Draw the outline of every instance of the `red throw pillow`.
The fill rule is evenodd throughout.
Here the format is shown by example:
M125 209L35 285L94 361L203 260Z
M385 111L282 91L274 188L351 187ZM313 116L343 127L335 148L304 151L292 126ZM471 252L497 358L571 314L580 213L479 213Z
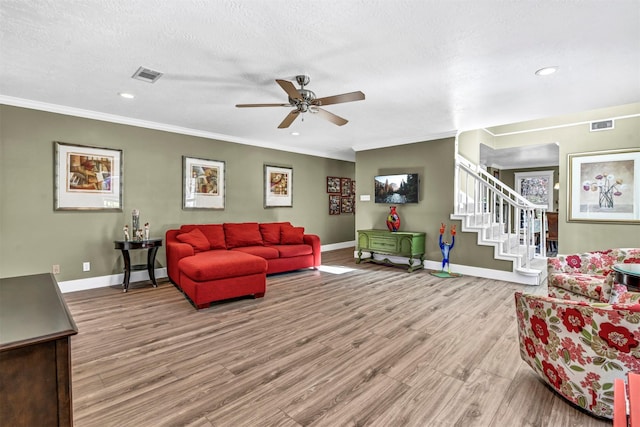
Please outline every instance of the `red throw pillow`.
M230 248L238 247L263 245L262 234L261 236L258 224L257 222L255 223L223 223L227 248L232 249Z
M206 251L210 249L210 242L202 232L198 228L194 228L194 229L186 233L178 234L176 237L180 242L187 243L191 245L194 248L195 252L199 252Z
M304 244L304 227L282 227L281 232L281 236L280 243L284 245L291 244Z
M275 245L280 244L281 234L281 227L291 227L291 224L288 222L276 222L272 223L262 223L259 225L260 231L265 245Z
M222 224L208 224L200 226L200 229L208 240L210 244L210 249L226 249L225 233Z

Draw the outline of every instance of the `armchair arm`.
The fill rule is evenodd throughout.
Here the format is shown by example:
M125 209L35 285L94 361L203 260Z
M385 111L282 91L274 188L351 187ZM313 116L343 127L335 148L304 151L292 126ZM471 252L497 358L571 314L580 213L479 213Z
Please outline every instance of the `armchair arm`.
M616 304L612 305L599 303L588 304L517 292L515 296L517 323L521 358L531 366L538 375L558 393L572 403L598 416L611 418L613 413L613 384L616 378L625 378L628 372L640 370L640 304Z
M304 243L312 246L313 255L314 257L314 267L317 267L321 265L321 242L319 236L311 234L304 234L303 239Z
M171 281L179 286L179 278L180 276L178 266L179 260L185 257L195 255L194 247L189 244L180 242L176 239L176 235L180 233L180 230L168 230L165 237L166 245L166 257L167 273Z

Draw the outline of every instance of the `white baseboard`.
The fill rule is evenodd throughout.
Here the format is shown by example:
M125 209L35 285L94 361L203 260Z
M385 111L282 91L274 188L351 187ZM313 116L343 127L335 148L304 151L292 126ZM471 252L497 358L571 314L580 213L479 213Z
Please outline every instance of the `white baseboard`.
M57 282L62 293L72 292L97 288L121 285L123 283L124 273L119 274L94 277L67 281ZM131 273L130 282L146 281L150 279L146 271L135 271ZM156 279L167 278L167 273L166 268L159 268L154 270Z
M103 287L117 286L122 284L124 277L124 273L119 274L94 277L58 282L59 287L62 293L79 291ZM347 248L351 248L355 246L355 241L351 241L325 245L321 245L321 252ZM144 281L149 280L147 271L135 271L131 273L130 282ZM155 269L155 278L159 279L168 277L166 267Z
M512 272L488 269L455 264L450 264L451 271L457 273L465 275L496 280L506 281L528 285L538 285L538 278L531 276L525 276ZM118 286L123 283L124 273L80 279L58 282L59 287L62 293L73 292L103 287ZM355 241L344 242L320 246L322 252L355 247ZM147 271L135 271L131 273L130 282L136 282L149 280ZM441 262L426 260L423 262L425 269L437 270L441 270ZM160 279L167 278L167 271L165 267L155 269L155 275L156 279ZM402 257L386 256L390 261L400 263L407 263L407 258ZM354 251L354 258L358 258L357 251ZM367 257L371 254L363 252Z
M531 285L535 286L539 284L539 280L538 276L527 276L519 274L515 272L504 271L456 264L450 264L450 271L456 273L468 276L512 282L527 285ZM442 270L442 261L423 260L424 269L433 270ZM408 258L395 256L383 256L396 263L408 263ZM370 253L362 251L364 256L369 257ZM358 258L358 252L354 250L354 258ZM376 255L376 258L382 258L382 255Z
M333 244L325 245L321 245L321 252L336 250L340 249L351 248L355 247L356 243L354 239L353 241L342 242Z

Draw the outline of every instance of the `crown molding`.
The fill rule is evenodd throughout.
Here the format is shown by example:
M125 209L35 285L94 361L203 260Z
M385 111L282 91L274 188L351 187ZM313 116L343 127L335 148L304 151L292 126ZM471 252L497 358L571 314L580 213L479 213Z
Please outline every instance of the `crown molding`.
M143 120L77 108L13 97L0 95L0 104L31 109L89 119L138 127L197 137L241 144L319 157L355 162L354 155L333 154L317 150L301 149L296 150L283 146L263 141L246 139L222 134Z

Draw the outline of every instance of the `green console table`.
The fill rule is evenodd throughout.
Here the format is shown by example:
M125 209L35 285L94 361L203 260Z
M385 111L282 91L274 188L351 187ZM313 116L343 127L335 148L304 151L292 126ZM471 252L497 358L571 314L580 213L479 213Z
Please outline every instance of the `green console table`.
M371 262L383 264L388 264L400 266L408 266L408 272L424 268L423 262L424 258L426 233L422 232L392 232L385 230L373 230L358 230L358 258L356 263L365 262ZM390 255L402 257L408 257L408 263L404 264L394 263L387 258L379 259L374 259L374 254ZM363 251L371 253L371 257L362 258ZM420 264L414 264L415 259L419 259Z

